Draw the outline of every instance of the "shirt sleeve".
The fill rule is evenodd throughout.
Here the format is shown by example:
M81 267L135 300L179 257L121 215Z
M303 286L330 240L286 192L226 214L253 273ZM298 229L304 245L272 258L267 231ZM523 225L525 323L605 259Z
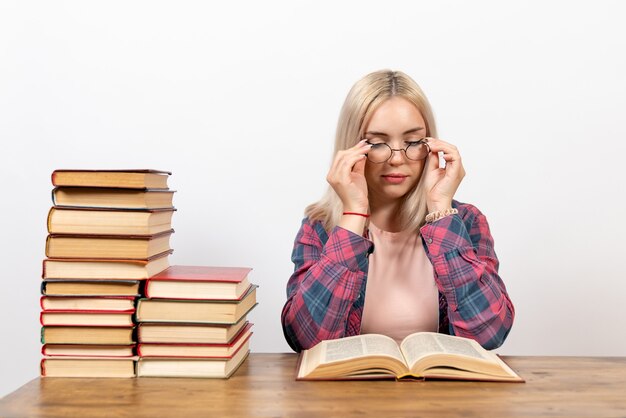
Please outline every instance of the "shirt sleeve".
M487 349L497 348L503 343L512 326L514 315L514 307L507 293L504 283L498 274L499 262L495 253L493 241L486 218L478 209L467 204L467 212L451 215L432 223L428 223L420 229L428 250L428 255L435 271L435 278L440 291L448 301L448 315L451 334L474 339Z
M295 351L309 348L323 340L340 338L346 336L348 331L350 313L361 292L367 270L368 256L374 246L369 240L340 227L335 227L327 236L320 223L312 223L305 218L296 237L292 254L292 260L294 264L294 272L287 283L287 301L282 311L281 320L286 340ZM323 242L322 237L328 239Z

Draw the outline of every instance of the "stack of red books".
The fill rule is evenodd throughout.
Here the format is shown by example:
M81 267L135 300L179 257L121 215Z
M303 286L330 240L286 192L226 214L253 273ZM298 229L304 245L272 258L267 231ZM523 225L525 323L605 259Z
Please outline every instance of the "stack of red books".
M136 344L134 316L137 298L142 295L144 281L169 267L171 227L173 191L166 186L170 172L151 170L55 170L52 175L52 182L55 187L52 192L53 204L48 216L48 235L46 243L46 258L43 262L41 297L42 351L44 357L41 363L41 376L86 377L135 377Z
M256 305L256 285L250 283L248 276L250 268L232 267L186 266L175 265L148 279L145 288L146 297L139 300L137 305L138 337L138 354L137 377L182 377L229 378L248 356L252 325L247 320L247 315Z

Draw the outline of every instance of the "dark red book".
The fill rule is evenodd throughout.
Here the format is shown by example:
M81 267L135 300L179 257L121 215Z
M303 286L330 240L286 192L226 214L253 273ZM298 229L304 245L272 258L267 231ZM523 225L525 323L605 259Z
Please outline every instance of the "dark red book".
M252 268L236 267L192 266L174 265L147 279L145 291L147 298L205 300L239 300L251 286L248 275Z

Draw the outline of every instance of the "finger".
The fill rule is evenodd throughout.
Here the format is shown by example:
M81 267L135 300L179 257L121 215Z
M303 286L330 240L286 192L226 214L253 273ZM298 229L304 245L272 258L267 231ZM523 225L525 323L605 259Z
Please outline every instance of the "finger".
M460 156L458 148L454 145L436 138L427 138L428 144L432 152L433 151L439 151L449 155Z
M365 149L361 149L359 153L347 154L342 157L337 166L336 172L339 181L349 182L350 175L354 170L356 165L361 161L365 162L366 155L365 151L370 148Z
M339 171L341 166L345 163L346 158L350 159L351 158L360 155L365 155L372 145L367 144L364 139L349 149L338 151L334 158L330 168L329 173L335 172Z
M356 162L353 167L352 172L364 175L364 173L366 158L362 158L362 159Z
M429 171L433 171L439 169L439 161L438 152L431 152L429 155L428 159L428 163L427 170Z

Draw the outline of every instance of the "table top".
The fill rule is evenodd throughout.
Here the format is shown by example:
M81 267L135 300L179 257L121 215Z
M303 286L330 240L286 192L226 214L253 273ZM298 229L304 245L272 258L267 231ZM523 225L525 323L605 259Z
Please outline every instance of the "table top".
M230 379L137 378L133 379L37 378L0 400L0 417L25 416L34 417L79 416L98 417L141 416L295 416L299 417L322 416L348 416L352 415L386 417L402 416L475 417L561 416L566 417L626 417L626 357L527 357L505 356L504 360L525 379L527 383L508 383L429 381L398 382L394 381L343 381L313 382L295 381L296 354L261 354L253 353Z

